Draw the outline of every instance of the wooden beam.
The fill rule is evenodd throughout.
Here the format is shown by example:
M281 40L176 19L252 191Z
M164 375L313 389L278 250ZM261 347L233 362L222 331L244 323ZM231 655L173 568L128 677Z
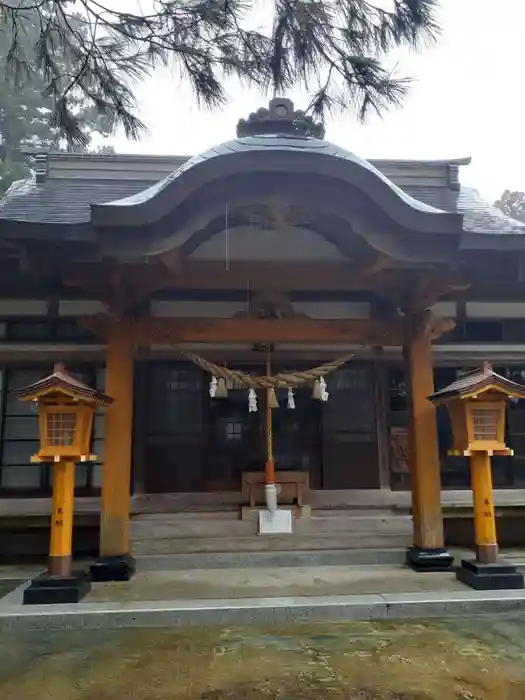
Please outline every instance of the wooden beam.
M186 260L182 261L167 259L146 264L126 264L121 266L123 279L130 289L135 288L139 297L142 289L147 295L157 291L175 289L246 290L247 286L252 290L270 290L277 292L322 290L373 291L378 285L378 278L385 276L393 280L404 274L402 270L386 269L376 270L374 275L362 274L362 267L347 261L302 263L231 261L227 269L222 262ZM101 290L111 278L113 267L105 263L76 263L64 270L62 277L65 286L85 290Z
M386 324L378 321L357 319L327 321L300 317L275 320L248 318L215 319L185 318L165 318L144 316L133 319L128 319L123 323L130 342L136 345L198 343L290 343L333 344L360 344L369 346L392 345L402 345L404 336L403 319L397 319ZM99 335L105 337L109 335L114 322L110 316L99 315L82 318L82 323Z
M388 258L381 256L365 268L349 261L304 263L232 261L227 268L220 262L183 259L174 251L152 262L117 265L113 262L74 264L63 272L63 285L79 289L103 301L111 311L120 316L140 309L156 293L172 289L243 290L249 289L254 292L286 293L290 291L334 291L374 293L388 300L393 306L411 311L422 310L431 306L443 297L468 288L469 284L455 273L444 270L408 270L390 267Z

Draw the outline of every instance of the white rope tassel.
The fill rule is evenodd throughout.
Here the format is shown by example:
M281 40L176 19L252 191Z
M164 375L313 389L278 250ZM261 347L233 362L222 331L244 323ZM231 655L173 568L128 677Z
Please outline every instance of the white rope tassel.
M217 389L217 383L218 385L217 379L214 375L210 381L209 390L209 394L211 398L215 398Z
M287 405L288 409L295 409L295 403L293 391L291 387L289 387L288 390L288 401Z
M256 412L258 411L257 400L257 395L255 389L251 388L250 387L248 398L249 412Z
M324 402L328 401L329 394L326 389L326 382L324 378L325 377L321 377L319 382L320 390L320 400Z

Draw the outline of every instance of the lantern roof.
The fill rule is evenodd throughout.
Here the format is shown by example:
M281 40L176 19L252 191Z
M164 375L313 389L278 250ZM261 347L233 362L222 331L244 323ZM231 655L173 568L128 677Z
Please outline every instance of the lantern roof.
M525 385L520 384L509 379L495 372L489 362L485 362L483 367L464 374L451 384L428 397L429 400L436 404L445 403L454 399L460 399L475 398L479 395L489 391L499 392L509 397L525 399Z
M54 366L53 372L49 375L38 381L25 387L19 389L13 393L19 400L34 400L54 392L60 392L74 399L98 405L105 406L112 403L113 399L107 395L92 388L85 384L76 377L68 372L62 363L59 363Z

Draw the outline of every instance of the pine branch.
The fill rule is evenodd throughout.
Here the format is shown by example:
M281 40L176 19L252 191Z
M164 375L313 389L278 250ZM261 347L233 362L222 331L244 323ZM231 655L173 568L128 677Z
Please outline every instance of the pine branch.
M129 137L138 138L144 126L137 117L133 88L157 66L176 66L202 104L212 107L225 103L224 78L233 76L246 85L282 93L294 87L306 88L312 94L310 111L322 119L330 108L351 109L363 120L371 110L379 113L401 102L409 82L393 75L384 68L384 59L391 49L402 45L417 49L427 42L436 40L439 31L435 19L437 0L392 0L390 9L370 0L267 0L274 17L272 30L267 34L247 26L248 18L257 0L153 0L149 12L127 12L113 8L110 0L0 0L0 35L7 39L8 47L5 63L11 80L16 84L35 73L43 76L54 105L51 122L73 147L81 144L85 135L74 108L80 99L107 117L112 124L122 126ZM28 51L20 39L26 23L37 15L40 29L38 40Z

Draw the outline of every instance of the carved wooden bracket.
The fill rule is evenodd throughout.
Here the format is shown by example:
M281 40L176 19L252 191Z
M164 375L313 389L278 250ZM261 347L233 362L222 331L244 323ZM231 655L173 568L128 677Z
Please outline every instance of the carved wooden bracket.
M413 291L412 297L409 301L409 304L412 309L428 309L435 305L441 298L460 293L468 289L472 285L459 275L452 272L442 273L435 271L428 275L421 275L419 283Z
M445 334L453 331L456 326L456 322L455 319L437 317L433 313L428 322L426 332L433 341Z
M423 335L430 337L431 340L435 340L444 334L452 331L456 325L455 319L448 319L437 316L429 309L425 310L407 314L405 318L407 337L417 337Z

